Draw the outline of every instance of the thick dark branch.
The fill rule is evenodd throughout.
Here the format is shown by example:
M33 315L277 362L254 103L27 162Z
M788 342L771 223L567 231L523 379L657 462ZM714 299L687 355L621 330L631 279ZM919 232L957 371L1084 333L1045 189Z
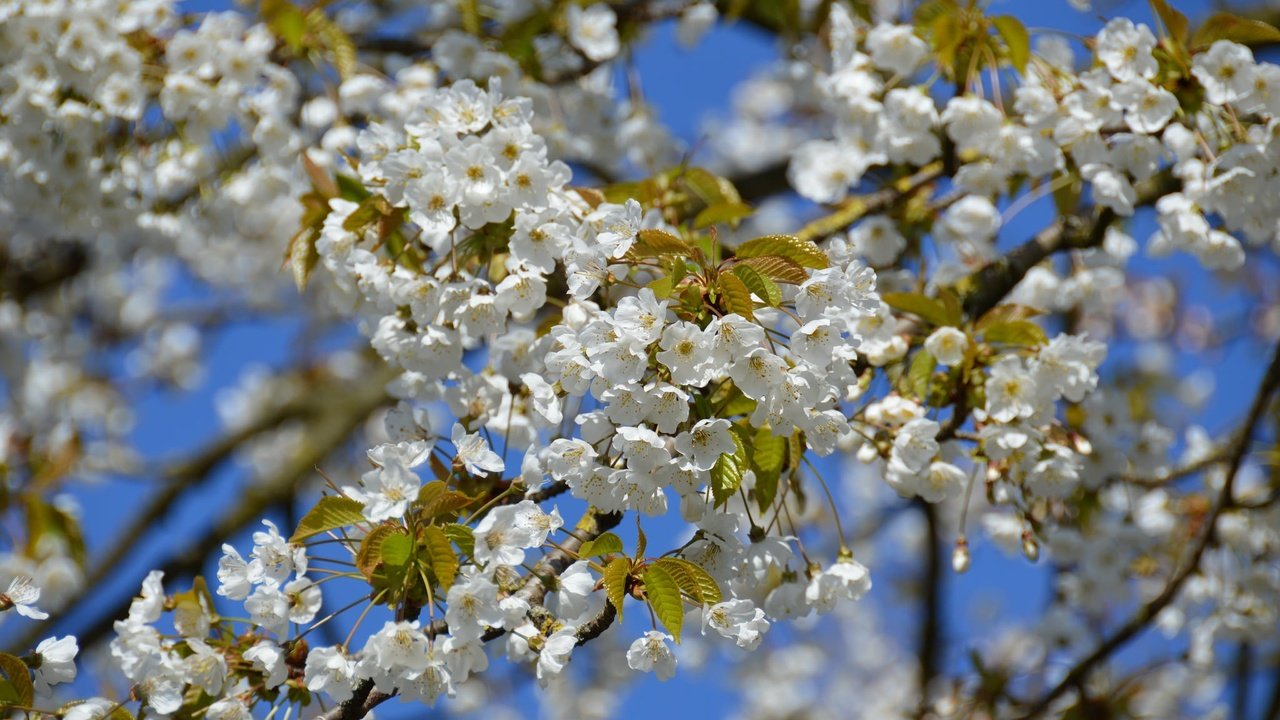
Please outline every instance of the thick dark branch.
M1273 351L1272 358L1250 408L1241 434L1233 447L1225 478L1216 504L1207 519L1187 558L1159 595L1142 606L1134 616L1098 646L1093 652L1077 663L1055 687L1029 705L1024 720L1042 716L1051 704L1071 688L1082 686L1089 673L1150 624L1163 609L1173 602L1188 579L1195 573L1206 550L1214 540L1217 521L1225 510L1234 506L1233 491L1235 480L1251 445L1252 437L1274 393L1280 385L1280 344Z
M4 247L0 245L0 298L10 298L21 304L31 297L55 288L77 276L89 266L89 255L82 243L67 241L50 241L35 256L14 259Z
M923 571L923 593L921 609L922 619L918 650L920 695L918 717L925 717L928 708L929 686L938 673L945 635L943 627L943 597L945 593L943 585L943 551L940 524L936 507L921 500L918 504L926 520L926 554Z
M1252 671L1252 648L1249 642L1245 641L1238 644L1234 666L1232 682L1233 688L1233 716L1241 720L1247 720Z
M782 161L765 167L728 178L737 190L744 203L754 205L767 198L780 193L790 191L790 186L787 176L788 162Z
M371 413L388 402L384 387L397 373L384 365L348 388L335 387L328 391L307 393L311 412L304 446L271 477L261 479L243 493L238 503L198 538L182 550L173 553L157 568L164 571L168 580L197 573L209 555L236 533L260 520L267 508L292 500L301 482L314 474L316 466L343 444L367 419ZM97 618L89 628L78 634L82 648L92 645L110 632L115 620L124 615L132 599L131 595L115 602L96 605Z
M1079 214L1063 216L1030 240L999 259L970 274L958 286L964 301L964 310L969 317L976 319L996 306L1013 290L1031 268L1058 252L1071 249L1086 249L1101 245L1107 229L1118 216L1109 209L1095 209L1090 216ZM1179 182L1168 169L1139 186L1137 206L1146 206L1178 189Z
M97 561L82 583L80 591L67 601L66 608L73 608L98 588L105 579L116 574L120 565L136 548L139 543L156 525L168 515L178 500L190 490L200 487L214 470L246 442L277 427L285 421L317 411L314 395L305 395L262 414L249 423L223 436L188 459L174 464L163 473L164 488L147 500L145 507L133 516L128 525L115 535L113 544ZM32 626L17 644L18 648L27 648L48 635L58 617Z
M355 689L351 698L322 715L318 716L317 720L361 720L375 707L390 698L390 695L374 690L374 682L370 679L365 679Z
M1273 680L1273 684L1270 696L1266 707L1260 718L1263 720L1280 720L1280 665L1277 665Z
M614 623L617 617L616 610L612 603L606 602L601 612L596 617L579 628L577 634L577 644L581 646L598 637Z

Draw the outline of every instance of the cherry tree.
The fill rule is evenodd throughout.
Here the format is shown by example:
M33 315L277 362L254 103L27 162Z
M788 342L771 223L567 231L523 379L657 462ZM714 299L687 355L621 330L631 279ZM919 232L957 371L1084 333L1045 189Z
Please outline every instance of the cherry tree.
M176 0L0 0L0 365L5 404L0 410L0 703L6 717L238 719L472 712L508 702L527 684L548 715L612 715L629 686L714 666L739 685L742 717L1280 717L1280 483L1275 474L1280 356L1280 67L1261 59L1280 37L1263 12L1195 15L1158 0L1133 17L1100 18L1088 38L1026 25L999 3L721 0L373 0L255 0L224 11L194 11ZM775 63L748 75L700 148L684 149L647 99L635 58L651 32L670 23L690 48L712 31L761 33L778 47ZM297 332L289 358L218 389L214 437L188 454L145 449L132 431L149 398L207 390L221 334L254 322ZM1022 605L1026 623L993 616L956 628L947 589L967 578ZM105 481L147 484L137 508L88 500ZM1254 359L1216 392L1212 373L1232 348ZM207 522L180 544L163 538L194 502ZM1033 604L1012 587L1028 577L1049 590ZM150 573L127 569L160 550ZM130 598L107 590L123 576Z

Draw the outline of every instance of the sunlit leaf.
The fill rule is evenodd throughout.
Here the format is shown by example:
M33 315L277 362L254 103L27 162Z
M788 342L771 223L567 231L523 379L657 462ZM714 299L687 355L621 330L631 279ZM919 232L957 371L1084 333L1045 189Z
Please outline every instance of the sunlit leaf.
M683 593L699 605L711 605L723 601L723 594L717 582L704 568L686 559L675 557L664 557L653 562L650 567L660 568L669 573Z
M829 258L814 242L787 235L770 235L746 241L737 248L735 254L740 258L775 256L786 258L804 267L819 269L829 267Z
M297 529L290 538L290 542L300 542L315 535L332 530L357 524L365 521L362 513L363 505L355 500L345 496L332 495L323 497L300 521Z
M0 672L4 676L0 683L0 701L30 708L34 702L34 690L29 669L20 659L12 655L0 653Z
M1022 22L1012 15L1001 15L990 19L1005 44L1011 64L1021 73L1025 72L1026 66L1030 58L1030 36Z
M745 264L738 264L733 267L732 271L746 286L752 292L770 307L778 307L782 302L782 292L774 282L749 265Z
M679 643L684 615L684 609L679 586L677 582L668 571L657 565L649 565L641 577L644 584L645 597L659 622L665 627L669 634Z
M627 581L631 567L631 561L624 557L617 557L605 566L603 577L603 581L608 600L614 607L621 621L624 601L627 589Z
M587 558L622 552L624 548L621 538L612 532L606 532L594 539L583 543L577 553L580 558Z

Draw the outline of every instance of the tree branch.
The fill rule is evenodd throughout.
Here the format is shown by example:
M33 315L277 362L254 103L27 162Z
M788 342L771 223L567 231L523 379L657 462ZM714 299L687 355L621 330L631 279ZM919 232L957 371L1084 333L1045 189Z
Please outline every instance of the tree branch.
M342 391L312 392L304 394L312 423L307 428L305 446L272 476L257 482L244 492L240 502L184 549L174 553L158 567L169 577L194 574L199 571L206 558L231 536L260 519L267 507L292 500L301 481L314 473L316 466L343 444L372 412L388 402L385 386L398 372L382 365L356 384ZM114 621L125 613L133 596L132 592L128 597L101 606L97 619L83 632L77 633L82 647L89 647L111 632ZM169 488L180 487L184 483L172 483Z
M917 504L923 514L926 522L926 541L927 545L923 576L922 620L918 651L919 669L920 701L917 717L924 718L928 710L929 686L938 673L939 660L943 653L944 635L942 609L944 590L943 585L942 542L936 506L919 500Z
M583 516L568 539L546 554L525 578L513 596L523 599L533 608L540 607L548 589L545 579L556 577L576 560L576 551L584 542L595 538L618 524L623 516L619 513L606 513L590 508ZM321 716L316 720L358 720L393 696L375 690L371 680L365 680L357 688L352 698ZM579 646L599 636L615 621L616 614L611 604L606 603L605 608L597 617L579 628L577 635ZM449 632L447 623L442 618L429 624L425 631L430 639ZM503 636L506 632L498 627L484 633L481 640L488 642Z
M1174 601L1184 584L1198 568L1205 551L1214 540L1216 524L1223 512L1234 505L1232 493L1236 477L1248 452L1254 432L1280 382L1280 345L1277 345L1248 413L1243 429L1232 451L1226 474L1218 499L1188 557L1159 595L1141 607L1134 616L1098 646L1093 652L1077 663L1055 687L1030 704L1023 720L1040 717L1053 702L1071 688L1082 685L1090 672L1140 632L1166 607Z
M1062 216L1030 240L999 259L973 272L955 286L963 300L964 311L971 318L976 319L996 306L1012 291L1030 269L1059 251L1097 247L1103 242L1107 228L1118 218L1111 209L1100 208L1087 215L1080 213ZM1139 186L1137 206L1146 206L1180 188L1180 182L1166 169Z

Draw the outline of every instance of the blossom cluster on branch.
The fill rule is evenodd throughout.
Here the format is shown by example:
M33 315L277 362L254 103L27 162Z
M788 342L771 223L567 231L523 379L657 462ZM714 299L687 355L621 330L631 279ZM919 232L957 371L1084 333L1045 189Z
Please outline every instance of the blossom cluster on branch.
M241 10L185 15L174 0L0 0L0 369L8 402L0 412L1 616L45 623L0 658L0 705L15 717L362 717L387 700L467 710L502 673L529 674L568 717L643 672L667 681L713 646L740 657L752 718L848 712L853 692L867 717L1181 716L1211 711L1224 642L1274 649L1280 596L1280 491L1253 445L1274 422L1280 350L1221 438L1176 417L1206 400L1172 368L1174 345L1194 357L1212 331L1187 321L1175 339L1178 294L1134 267L1169 262L1238 282L1256 306L1253 341L1280 336L1275 260L1280 228L1280 67L1254 58L1280 30L1223 12L1196 26L1164 0L1151 0L1151 24L1117 17L1079 45L977 3L567 2L429 2L416 20L400 15L411 3L248 1ZM308 348L289 370L251 372L217 400L226 436L192 458L161 468L130 444L140 387L198 388L209 336L246 317L296 317L315 335L356 328L361 342L335 353ZM682 151L647 102L629 57L648 28L671 18L688 47L714 27L743 23L780 38L780 61L747 81L698 164ZM1032 629L1003 629L959 671L947 654L939 583L974 564L969 514L992 543L1052 570L1052 599ZM183 496L232 456L248 467L245 497L190 550L147 574L140 592L83 635L52 635ZM87 549L74 483L107 475L159 476L164 484L106 552ZM916 658L897 649L868 598L923 563ZM79 651L102 642L122 692L70 698ZM1178 655L1136 670L1111 657L1151 625L1178 639ZM839 627L845 649L773 639L779 628ZM1161 356L1108 371L1109 350L1144 340ZM1007 231L1036 208L1052 217L1030 240L1010 248ZM903 508L919 520L892 552L876 537ZM572 660L591 651L632 671L590 675ZM813 690L824 671L844 678L843 691ZM284 528L271 510L302 507ZM619 97L613 70L634 70Z

